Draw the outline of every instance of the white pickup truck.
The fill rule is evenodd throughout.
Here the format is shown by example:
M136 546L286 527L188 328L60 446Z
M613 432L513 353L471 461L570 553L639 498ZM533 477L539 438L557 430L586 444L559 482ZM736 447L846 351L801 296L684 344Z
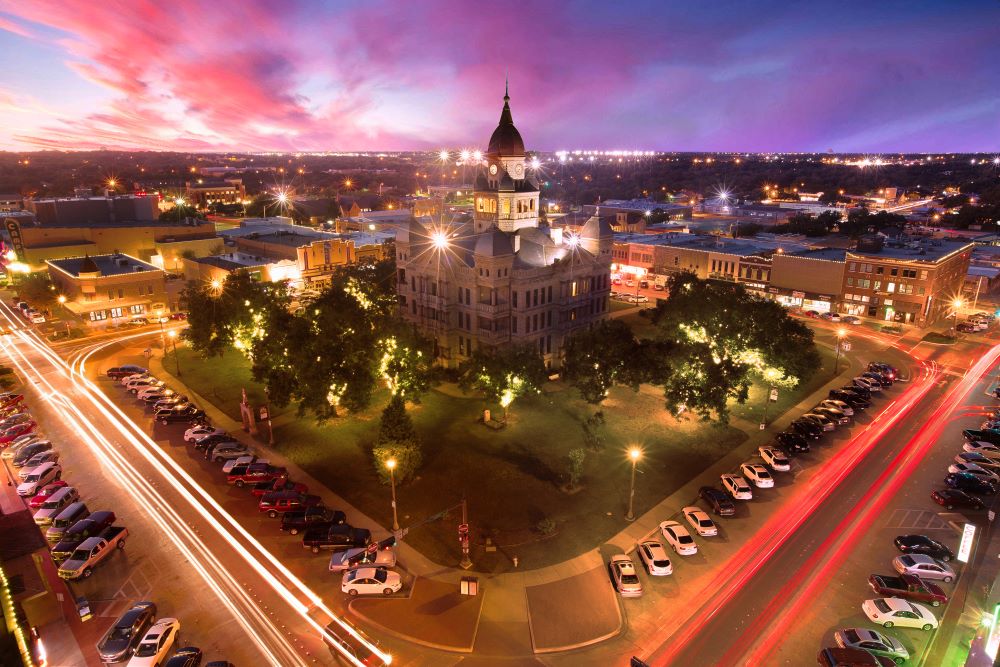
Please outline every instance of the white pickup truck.
M114 527L109 528L99 536L88 538L77 547L69 558L60 565L58 572L59 577L71 580L89 577L92 573L94 567L110 554L114 552L115 547L123 550L128 532L126 527Z

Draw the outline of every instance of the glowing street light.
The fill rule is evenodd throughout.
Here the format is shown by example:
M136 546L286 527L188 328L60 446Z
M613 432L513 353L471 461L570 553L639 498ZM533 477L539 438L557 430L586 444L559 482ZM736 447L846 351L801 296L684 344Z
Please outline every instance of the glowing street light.
M475 150L472 155L474 161L478 162L482 160L483 156L482 152L479 150Z
M846 328L841 327L836 330L837 342L837 353L834 370L834 377L839 373L839 361L844 343L844 339L847 334Z
M58 303L62 305L66 304L67 298L65 295L59 295L57 298Z
M447 236L444 232L440 231L436 231L431 234L431 241L435 248L439 250L443 250L448 247L449 242Z
M183 197L179 197L175 199L175 205L179 207L182 207L186 205L186 201Z
M397 464L396 460L393 457L385 461L385 465L389 472L390 476L392 500L393 520L392 527L393 531L398 531L399 527L397 513L397 508L394 477L394 470Z
M210 286L213 291L218 292L222 286L222 282L218 279L212 279L210 282Z
M460 151L460 159L464 162L469 160L470 156L471 155L469 150L465 149L464 149Z
M627 521L634 521L636 517L633 510L634 506L635 477L637 464L642 456L642 450L637 447L633 447L628 450L628 458L632 461L631 477L628 512L625 517Z
M445 150L441 150L439 153L439 158L442 163L446 162L450 159L450 155L449 151Z

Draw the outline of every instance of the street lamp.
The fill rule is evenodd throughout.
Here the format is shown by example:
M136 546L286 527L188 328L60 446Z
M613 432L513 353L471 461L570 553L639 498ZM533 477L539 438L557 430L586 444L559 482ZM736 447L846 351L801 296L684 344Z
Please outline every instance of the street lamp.
M173 351L175 357L176 375L180 378L181 373L179 365L179 357L177 352L176 341L177 335L178 335L176 330L171 330L168 332L168 336L172 343Z
M385 467L389 470L390 476L392 500L393 519L393 523L392 525L393 531L398 531L399 527L397 513L397 508L394 477L394 470L397 464L396 460L393 457L385 461Z
M153 312L159 325L161 333L161 345L164 350L164 356L166 353L166 344L162 313L162 309L157 309Z
M635 478L637 463L642 455L642 451L637 447L633 447L628 450L628 456L632 463L631 473L631 477L628 512L625 517L627 521L634 521L636 517L633 510L634 506Z
M839 361L843 344L843 340L846 335L846 330L842 327L837 329L836 334L838 339L836 349L837 353L834 370L834 378L839 372Z

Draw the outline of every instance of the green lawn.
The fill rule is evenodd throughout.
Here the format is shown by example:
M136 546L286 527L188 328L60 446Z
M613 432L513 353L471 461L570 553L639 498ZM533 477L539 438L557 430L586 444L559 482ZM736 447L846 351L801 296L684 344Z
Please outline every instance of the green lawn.
M515 554L526 567L537 567L561 561L597 546L625 527L630 467L624 452L634 445L644 450L636 486L636 514L643 513L749 437L738 428L670 418L655 388L645 386L639 394L627 389L613 389L602 409L608 423L598 429L603 442L588 450L581 490L570 495L561 489L567 475L569 450L586 446L582 421L595 411L561 383L551 383L543 394L514 402L507 428L494 432L476 421L488 406L482 399L456 396L453 388L432 391L409 410L424 441L425 463L417 479L397 489L401 526L411 526L467 498L470 522L478 543L489 537L502 548L497 553L485 553L480 546L472 554L478 570L506 569ZM275 410L276 446L289 458L355 506L388 526L391 521L390 490L379 484L371 465L369 452L377 432L380 411L388 397L384 393L370 410L319 425L310 417L296 418L294 406ZM182 379L206 399L236 418L242 386L256 405L264 401L263 389L251 382L247 362L235 352L204 361L186 349L181 351ZM457 512L443 520L414 527L406 540L438 563L452 565L458 559ZM797 391L783 392L780 402L770 410L774 417L825 380L823 372ZM536 529L543 518L555 522L556 534L546 537ZM733 414L755 420L755 406L736 406ZM750 397L761 397L757 387Z
M778 401L767 406L767 420L769 424L777 417L799 402L802 398L816 391L833 377L836 358L834 350L824 346L817 346L817 350L821 358L821 367L814 375L794 389L778 388ZM742 418L758 423L763 415L764 405L764 400L768 387L756 382L750 389L748 401L741 405L734 405L731 410L732 418ZM846 368L846 363L842 358L839 363L841 372Z

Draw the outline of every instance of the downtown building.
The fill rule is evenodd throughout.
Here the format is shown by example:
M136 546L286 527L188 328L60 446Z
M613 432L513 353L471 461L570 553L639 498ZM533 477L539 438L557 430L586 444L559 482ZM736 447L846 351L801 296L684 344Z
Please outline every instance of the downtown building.
M572 333L608 317L613 231L606 220L594 215L574 233L539 225L539 187L529 175L523 140L513 123L508 98L505 94L500 122L490 139L483 166L473 185L473 210L472 215L428 217L402 224L396 234L397 284L400 314L433 340L438 363L453 368L479 349L487 350L507 346L527 346L536 349L549 367L559 367L564 343Z

